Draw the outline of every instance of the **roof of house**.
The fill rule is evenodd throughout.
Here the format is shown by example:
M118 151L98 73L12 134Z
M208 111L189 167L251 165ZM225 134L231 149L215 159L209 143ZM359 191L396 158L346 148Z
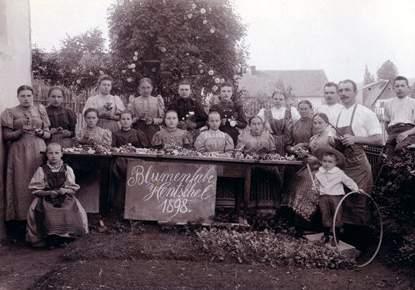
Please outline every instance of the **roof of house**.
M380 80L366 85L362 88L363 90L363 103L364 105L369 107L373 106L376 102L377 100L382 99L386 99L391 97L391 90L390 81L388 80Z
M391 99L391 98L395 97L395 94L393 90L392 83L391 81L387 80L379 80L372 83L363 86L362 91L364 91L364 97L363 104L369 107L373 106L379 100ZM415 79L411 78L408 79L410 86L414 86Z
M328 81L324 70L253 70L250 72L245 74L239 81L239 88L247 91L249 95L253 96L264 95L271 95L278 86L278 83L283 83L285 88L291 87L294 95L301 97L323 96L323 86Z

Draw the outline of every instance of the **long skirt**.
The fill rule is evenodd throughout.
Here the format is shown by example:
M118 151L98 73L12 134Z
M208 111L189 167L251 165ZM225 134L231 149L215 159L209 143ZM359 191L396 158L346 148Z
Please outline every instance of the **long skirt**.
M11 143L8 153L6 171L6 191L5 195L6 221L15 220L26 220L28 210L33 198L28 186L32 177L39 166L42 165L44 156L41 153L46 151L46 146L44 140L38 137L28 134L24 134L21 138L16 141Z
M297 215L301 217L306 221L311 221L312 217L318 208L319 200L319 192L312 189L313 183L310 175L306 167L304 167L297 172L294 179L292 181L290 188L289 200L288 205L293 211Z
M87 215L84 209L76 197L70 195L66 195L64 201L59 207L55 206L44 198L35 197L29 209L27 216L27 223L26 240L34 245L44 242L47 237L53 235L64 237L77 237L88 233L88 224Z

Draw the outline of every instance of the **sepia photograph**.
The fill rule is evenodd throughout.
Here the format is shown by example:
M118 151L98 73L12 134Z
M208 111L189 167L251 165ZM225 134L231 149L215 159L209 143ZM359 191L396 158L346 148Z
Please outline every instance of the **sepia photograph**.
M0 0L0 290L99 289L214 289L363 290L372 289L415 290L415 24L415 1L407 0Z

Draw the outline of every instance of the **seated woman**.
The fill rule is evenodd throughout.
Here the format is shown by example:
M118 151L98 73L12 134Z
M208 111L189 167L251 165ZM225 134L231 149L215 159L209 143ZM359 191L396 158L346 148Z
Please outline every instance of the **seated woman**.
M253 116L249 121L249 131L244 131L238 138L238 142L236 148L237 151L242 152L246 154L257 154L274 152L276 149L274 139L270 132L265 129L264 125L264 121L258 116Z
M221 117L219 112L215 111L211 111L208 116L208 125L209 129L202 132L197 138L194 144L195 149L200 152L215 152L222 153L229 152L234 150L234 144L232 139L230 135L226 133L219 130L221 123Z
M54 246L58 243L69 241L84 234L88 233L88 224L86 212L74 194L79 190L79 186L75 181L75 176L72 168L62 162L62 148L60 144L56 143L50 143L47 147L47 162L38 168L30 182L29 187L35 197L29 209L27 216L27 224L26 239L33 247L50 246Z
M191 149L193 142L191 134L187 130L179 129L178 126L179 121L177 112L173 110L168 110L165 115L164 121L165 125L162 129L154 134L152 141L152 147L159 149L163 148L166 149L171 149L177 147L181 147Z
M90 108L84 111L84 116L86 123L86 127L82 129L81 134L79 139L79 143L83 145L101 145L106 147L110 147L112 143L112 135L110 130L101 128L97 126L99 119L99 111L93 108Z
M310 139L309 146L311 153L316 153L317 150L321 148L334 147L335 141L335 131L329 124L329 120L327 115L323 113L318 113L313 116L313 129L314 135Z
M253 204L261 210L272 210L275 208L275 204L280 198L282 180L280 172L276 166L276 168L264 167L255 167L252 172L252 178L251 197L250 204ZM249 120L249 131L245 131L239 136L238 140L236 157L241 154L258 154L258 155L277 152L274 139L270 132L265 129L265 124L261 117L255 116Z
M116 132L112 134L112 145L115 147L120 147L124 145L130 144L135 147L140 148L144 148L149 146L149 142L145 134L141 130L132 128L133 118L132 112L128 111L125 111L120 114L120 121L121 129Z

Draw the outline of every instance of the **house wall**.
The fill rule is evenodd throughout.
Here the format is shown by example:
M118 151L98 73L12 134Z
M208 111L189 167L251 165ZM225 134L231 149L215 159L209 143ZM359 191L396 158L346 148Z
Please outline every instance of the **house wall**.
M0 111L3 112L5 108L17 105L16 92L17 87L22 84L30 84L31 76L31 52L30 29L30 13L29 0L0 0ZM4 185L3 174L0 174L0 238L4 238L3 215L4 217ZM4 169L4 150L2 142L0 142L0 169L2 173ZM0 131L0 139L1 137L1 129Z

